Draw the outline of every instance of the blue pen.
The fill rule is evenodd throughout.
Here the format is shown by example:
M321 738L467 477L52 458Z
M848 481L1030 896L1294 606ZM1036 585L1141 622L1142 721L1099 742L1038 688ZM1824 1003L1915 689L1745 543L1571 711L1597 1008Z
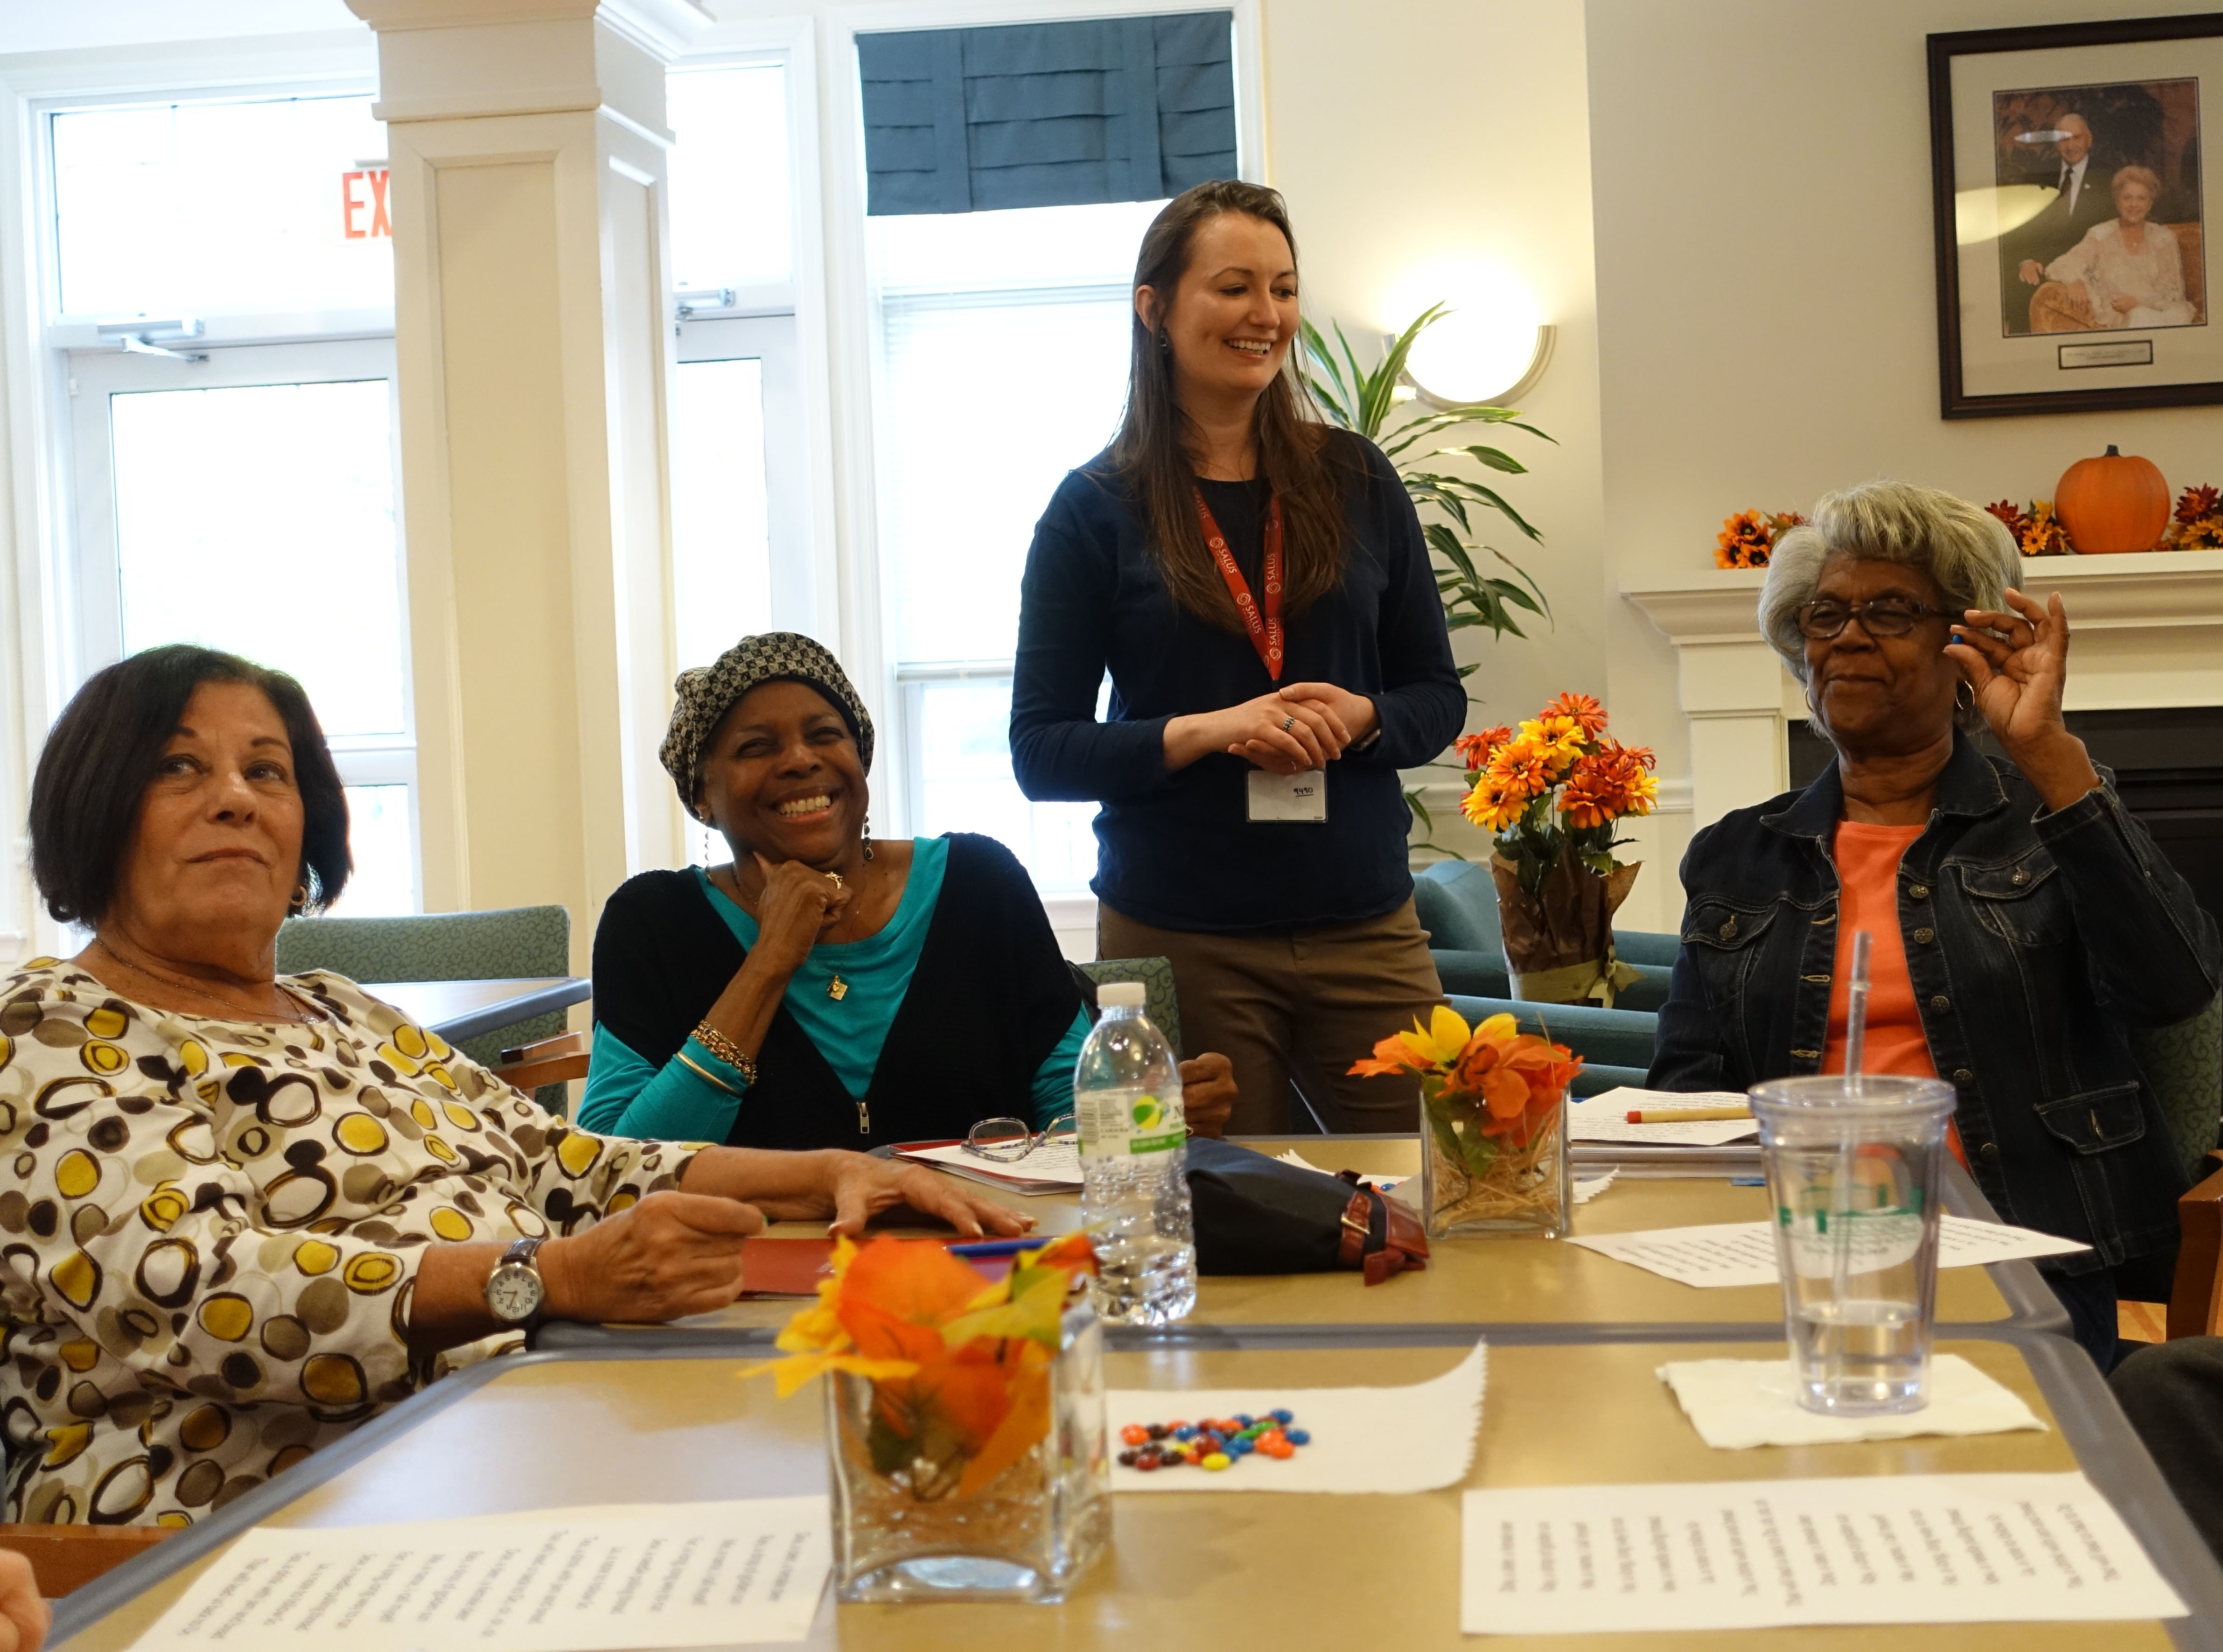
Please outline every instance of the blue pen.
M947 1247L950 1254L962 1258L980 1258L1013 1256L1025 1250L1038 1248L1050 1242L1047 1237L1030 1238L953 1244Z

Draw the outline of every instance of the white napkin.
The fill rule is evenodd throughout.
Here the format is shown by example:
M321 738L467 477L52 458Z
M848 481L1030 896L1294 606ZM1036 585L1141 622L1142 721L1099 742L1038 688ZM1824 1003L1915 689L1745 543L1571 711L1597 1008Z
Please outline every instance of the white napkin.
M1929 1403L1918 1412L1859 1417L1831 1416L1805 1410L1796 1403L1794 1370L1790 1359L1748 1360L1718 1359L1669 1363L1658 1370L1709 1447L1739 1450L1759 1446L1845 1442L1930 1434L1953 1435L2046 1428L2021 1398L1959 1356L1945 1352L1932 1356L1928 1383Z

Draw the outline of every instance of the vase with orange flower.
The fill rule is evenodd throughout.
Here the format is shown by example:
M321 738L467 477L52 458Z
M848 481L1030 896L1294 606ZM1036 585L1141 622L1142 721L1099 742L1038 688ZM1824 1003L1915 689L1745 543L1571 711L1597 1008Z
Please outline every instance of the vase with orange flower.
M930 1598L1058 1602L1107 1547L1112 1527L1101 1332L1084 1283L1096 1264L1086 1234L1071 1234L1017 1255L1004 1277L992 1279L938 1243L878 1236L861 1247L839 1239L816 1304L796 1314L777 1340L785 1358L744 1371L772 1373L784 1398L818 1375L825 1378L825 1428L831 1471L837 1596L843 1601L892 1603Z
M1607 734L1607 716L1596 698L1572 692L1560 694L1530 721L1460 737L1457 744L1466 771L1465 818L1494 834L1493 873L1513 998L1543 1002L1598 1001L1610 1007L1615 994L1638 979L1637 971L1615 959L1612 921L1641 867L1615 860L1616 821L1652 812L1659 792L1651 749L1627 747Z
M1571 1230L1571 1195L1565 1109L1568 1086L1583 1064L1567 1047L1520 1031L1511 1013L1495 1015L1474 1028L1448 1006L1438 1006L1428 1022L1382 1041L1350 1070L1359 1076L1407 1072L1419 1075L1422 1093L1422 1182L1424 1223L1430 1238L1474 1233L1559 1238Z

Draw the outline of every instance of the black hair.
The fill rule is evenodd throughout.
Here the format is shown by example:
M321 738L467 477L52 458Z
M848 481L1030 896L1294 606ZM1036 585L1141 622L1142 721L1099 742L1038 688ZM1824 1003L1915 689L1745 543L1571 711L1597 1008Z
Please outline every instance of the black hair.
M148 786L197 686L208 682L249 684L268 697L285 723L305 817L299 880L308 893L301 910L322 910L338 897L351 872L347 800L333 759L306 694L295 678L226 653L180 642L147 649L96 672L74 694L47 735L34 777L28 816L32 874L51 916L59 922L97 925L110 906Z

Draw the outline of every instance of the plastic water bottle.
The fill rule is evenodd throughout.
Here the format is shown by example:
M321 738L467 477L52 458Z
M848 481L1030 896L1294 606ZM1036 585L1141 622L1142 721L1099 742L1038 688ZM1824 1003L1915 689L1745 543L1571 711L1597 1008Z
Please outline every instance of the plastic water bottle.
M1186 1132L1179 1070L1165 1037L1143 1014L1144 990L1140 983L1113 982L1098 991L1101 1018L1083 1046L1075 1073L1074 1100L1084 1177L1081 1214L1099 1259L1094 1304L1102 1320L1118 1324L1161 1324L1183 1318L1196 1303L1197 1276L1191 1201L1186 1177Z

